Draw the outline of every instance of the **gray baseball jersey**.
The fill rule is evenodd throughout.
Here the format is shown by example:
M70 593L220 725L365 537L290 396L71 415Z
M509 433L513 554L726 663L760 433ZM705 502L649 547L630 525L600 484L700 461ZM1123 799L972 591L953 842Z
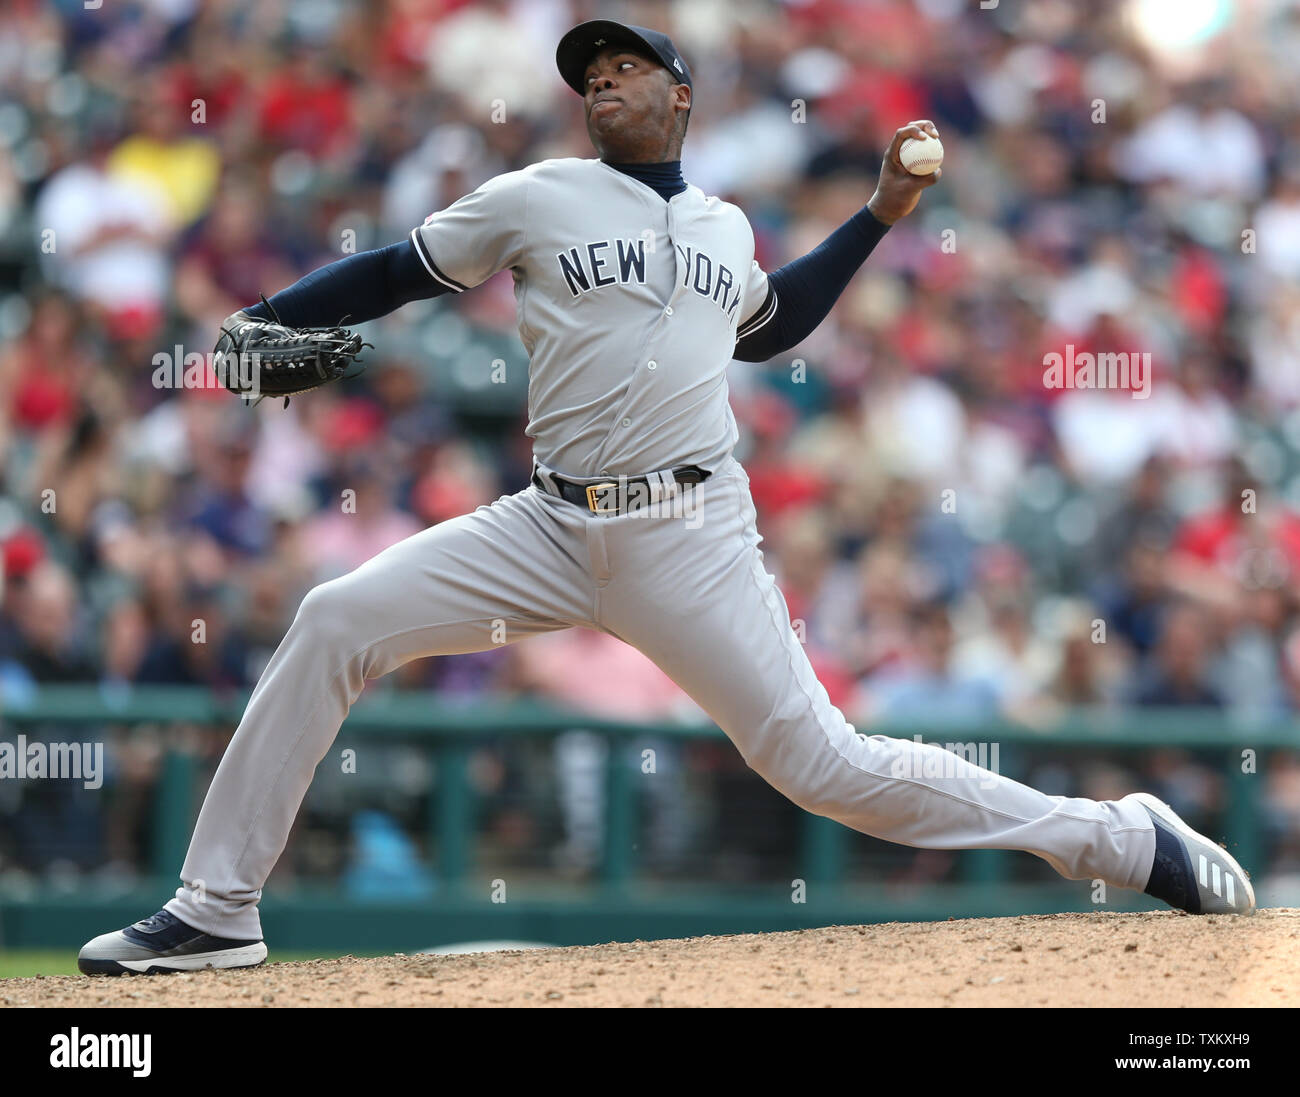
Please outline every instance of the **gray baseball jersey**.
M642 473L688 463L717 470L738 439L725 376L741 325L751 320L767 298L767 277L754 259L754 232L740 209L690 186L667 202L649 186L597 160L553 159L493 179L414 229L411 235L432 278L459 293L508 268L514 276L519 335L530 356L529 428L537 458L554 470L577 477Z
M666 202L652 189L596 161L552 160L493 180L414 230L413 238L430 275L458 293L509 267L514 273L520 334L530 354L530 428L543 469L581 478L655 474L656 500L673 504L608 516L533 486L414 535L308 595L251 698L204 802L170 912L206 932L233 939L261 939L258 902L315 771L364 684L417 657L475 651L569 626L603 630L630 643L659 665L716 721L756 772L805 809L894 842L933 848L1005 848L1032 851L1070 878L1098 878L1122 887L1142 888L1151 870L1156 842L1150 816L1131 796L1113 802L1048 796L930 745L856 732L817 681L762 552L747 475L730 454L737 430L728 408L725 371L739 331L759 328L773 314L765 275L754 263L753 234L739 210L691 187ZM690 462L713 474L689 488L662 474Z

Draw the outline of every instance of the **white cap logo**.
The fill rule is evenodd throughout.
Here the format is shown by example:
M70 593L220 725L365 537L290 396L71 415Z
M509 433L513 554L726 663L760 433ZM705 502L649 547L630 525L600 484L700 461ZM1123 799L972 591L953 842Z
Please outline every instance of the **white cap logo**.
M682 72L682 66L680 60L674 59L673 66L677 71Z

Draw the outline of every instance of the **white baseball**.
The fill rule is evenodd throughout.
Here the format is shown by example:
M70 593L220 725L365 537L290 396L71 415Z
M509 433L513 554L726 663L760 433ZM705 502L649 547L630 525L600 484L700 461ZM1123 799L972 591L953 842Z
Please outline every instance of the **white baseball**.
M944 153L942 143L938 138L926 135L920 138L909 137L900 145L899 154L901 163L908 172L914 175L930 175L942 164Z

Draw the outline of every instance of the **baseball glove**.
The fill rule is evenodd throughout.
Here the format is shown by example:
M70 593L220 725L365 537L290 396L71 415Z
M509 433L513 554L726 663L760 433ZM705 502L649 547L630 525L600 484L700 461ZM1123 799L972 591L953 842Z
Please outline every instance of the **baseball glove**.
M268 396L284 396L286 407L291 395L318 387L350 375L346 372L357 360L363 348L373 346L345 327L291 328L283 324L264 296L262 300L272 314L274 321L262 320L240 311L227 318L215 348L215 369L225 387L250 401L252 407Z

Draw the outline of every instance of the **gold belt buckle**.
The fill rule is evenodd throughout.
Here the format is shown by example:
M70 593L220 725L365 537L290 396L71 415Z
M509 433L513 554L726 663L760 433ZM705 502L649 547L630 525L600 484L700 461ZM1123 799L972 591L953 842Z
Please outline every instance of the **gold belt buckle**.
M606 489L617 488L617 483L610 481L591 484L586 487L586 494L587 502L590 512L598 514L617 513L618 509L617 505L610 507L601 507L597 505L597 493Z

